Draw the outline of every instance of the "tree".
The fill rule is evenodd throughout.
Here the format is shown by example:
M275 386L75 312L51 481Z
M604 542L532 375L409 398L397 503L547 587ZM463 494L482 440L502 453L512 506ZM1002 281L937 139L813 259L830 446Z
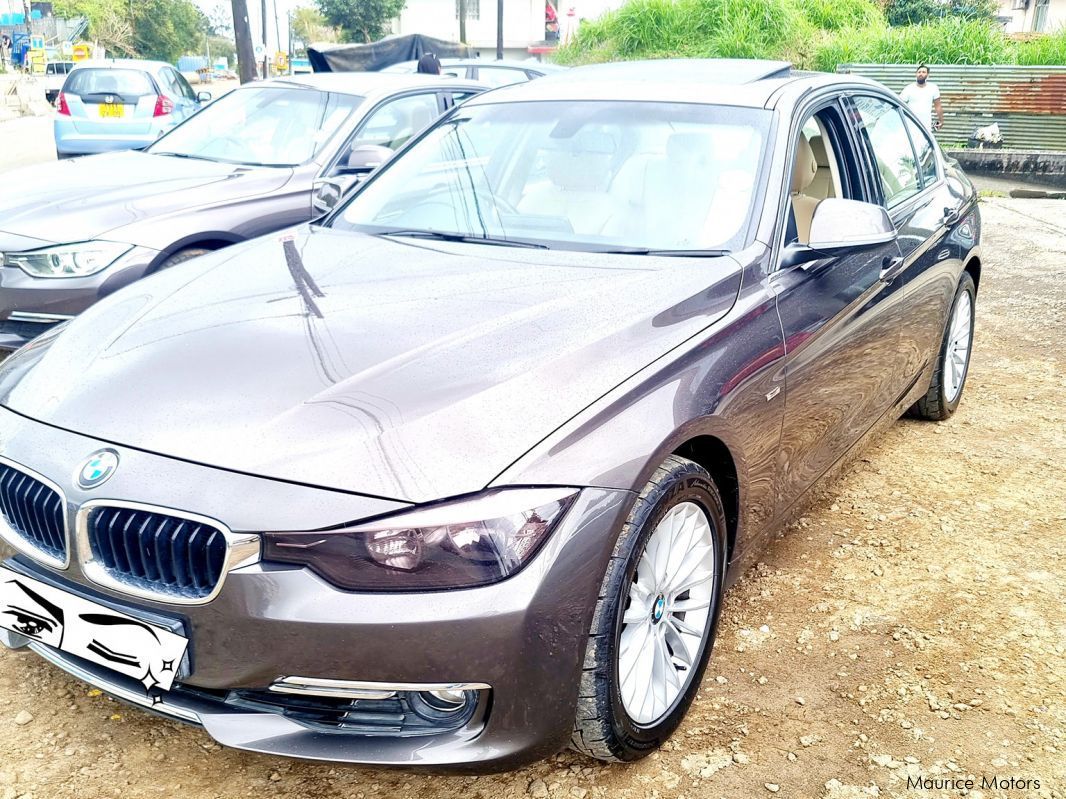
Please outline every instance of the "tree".
M138 51L145 57L174 63L183 54L203 52L209 23L205 15L189 0L139 0L133 7L134 40Z
M57 16L67 18L83 16L89 20L89 36L113 55L124 56L138 56L172 62L185 53L199 53L203 51L208 23L207 18L191 0L77 0L54 0L53 11Z
M209 34L213 36L233 39L234 33L232 15L231 9L229 5L223 2L216 2L210 11L206 14L209 24Z
M120 0L54 0L53 13L58 17L67 19L85 17L88 21L88 38L105 48L109 54L121 56L131 56L136 54L133 32L133 23L130 17L128 5Z
M405 0L316 0L317 6L329 23L341 29L347 41L373 42L387 34L391 20L398 16L406 5Z
M339 40L339 33L335 28L330 26L324 15L317 9L310 7L298 7L292 12L291 27L294 38L299 40L305 47L316 42L335 42Z
M887 19L890 25L895 26L913 25L947 17L957 17L965 19L982 19L991 21L998 11L995 0L889 0L885 9Z

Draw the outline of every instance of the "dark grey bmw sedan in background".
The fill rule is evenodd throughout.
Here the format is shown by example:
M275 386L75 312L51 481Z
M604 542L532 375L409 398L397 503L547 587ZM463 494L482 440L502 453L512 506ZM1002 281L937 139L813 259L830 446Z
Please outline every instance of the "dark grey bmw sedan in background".
M673 732L696 696L711 648L723 591L816 480L878 428L907 411L933 420L949 417L960 401L970 357L981 227L972 186L890 92L854 76L793 74L785 64L750 61L592 66L476 97L453 111L389 162L328 218L213 253L129 286L20 350L0 367L0 528L9 556L0 567L0 626L7 646L28 649L114 696L197 725L222 744L266 753L358 763L486 770L513 767L570 745L602 760L630 761L652 752Z
M0 349L14 349L134 280L210 251L318 216L321 200L339 196L336 186L365 173L459 101L485 88L478 83L431 76L361 73L285 77L246 85L223 96L142 151L116 152L26 168L5 174L6 189L0 202Z

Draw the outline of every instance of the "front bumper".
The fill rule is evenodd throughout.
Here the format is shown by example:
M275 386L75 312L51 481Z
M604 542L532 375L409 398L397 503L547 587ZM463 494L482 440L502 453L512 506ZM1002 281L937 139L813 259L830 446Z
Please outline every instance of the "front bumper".
M44 278L32 277L17 267L8 265L0 266L0 350L14 350L61 322L82 312L100 299L144 276L160 254L157 250L136 246L111 265L95 275L75 278Z
M260 562L229 573L216 599L195 607L137 599L91 583L75 558L67 570L46 569L20 554L16 562L135 615L148 613L179 619L190 639L188 674L178 676L182 686L148 709L200 725L221 744L270 754L378 765L449 767L480 771L510 768L552 754L567 743L573 723L584 649L598 591L620 524L632 501L631 492L586 488L548 542L524 570L504 582L482 588L413 594L363 594L337 590L306 569ZM398 503L241 475L117 447L122 464L105 487L89 493L78 488L71 476L86 456L106 443L54 429L0 409L0 449L5 457L30 467L63 487L71 515L82 502L103 497L147 502L209 515L240 531L319 528L396 509ZM487 705L463 729L417 737L360 735L314 728L280 715L227 702L226 692L266 690L277 678L289 675L387 683L480 683L490 686ZM36 645L39 652L69 672L128 702L138 686L111 672Z

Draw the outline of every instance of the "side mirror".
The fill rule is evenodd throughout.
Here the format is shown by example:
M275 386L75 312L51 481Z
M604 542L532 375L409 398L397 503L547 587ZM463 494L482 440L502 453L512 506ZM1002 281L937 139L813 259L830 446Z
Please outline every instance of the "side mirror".
M335 177L318 179L314 182L312 192L312 208L313 216L317 218L333 210L360 182L360 175L342 175Z
M211 92L205 91L201 91L197 93L197 100L202 103L206 103L212 101L212 96Z
M366 175L373 171L392 156L393 150L387 147L379 145L362 145L352 148L339 170L342 174L353 175Z
M781 265L786 267L890 243L896 239L897 232L887 212L882 206L860 201L836 198L827 198L819 202L813 215L807 245L793 244L786 248L782 256Z

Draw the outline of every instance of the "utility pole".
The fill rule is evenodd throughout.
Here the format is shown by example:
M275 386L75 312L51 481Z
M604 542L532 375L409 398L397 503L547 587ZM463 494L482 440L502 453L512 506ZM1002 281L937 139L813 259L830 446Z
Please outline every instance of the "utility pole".
M497 60L503 60L504 27L503 24L504 0L497 0L497 41L496 54Z
M467 0L457 0L458 4L459 30L459 42L465 45L467 41L466 32L467 8Z
M237 54L240 82L243 84L254 80L256 71L255 60L247 4L247 0L231 0L234 32Z
M262 41L264 47L263 68L263 79L269 79L269 47L267 47L268 33L267 0L261 0Z

